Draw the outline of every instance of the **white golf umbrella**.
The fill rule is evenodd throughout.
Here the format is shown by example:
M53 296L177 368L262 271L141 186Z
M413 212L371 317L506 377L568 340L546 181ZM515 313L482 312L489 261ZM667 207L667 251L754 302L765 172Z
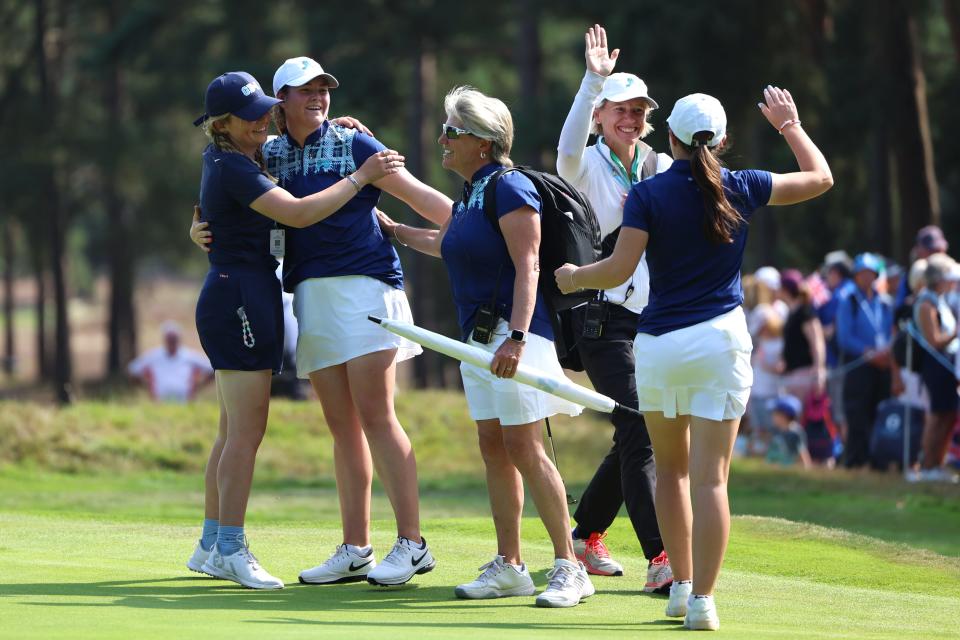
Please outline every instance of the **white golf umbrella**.
M513 380L594 410L605 413L621 413L637 414L636 410L622 405L604 395L575 383L564 376L551 375L530 366L520 363ZM368 316L369 320L379 324L385 329L420 344L425 347L484 369L488 370L495 355L482 349L422 328L410 323L389 319Z

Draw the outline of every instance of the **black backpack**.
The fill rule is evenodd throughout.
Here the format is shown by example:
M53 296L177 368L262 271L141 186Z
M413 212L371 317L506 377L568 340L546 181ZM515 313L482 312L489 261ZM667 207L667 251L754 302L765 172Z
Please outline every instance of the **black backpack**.
M591 205L573 185L559 176L522 166L498 169L486 185L484 193L484 208L486 217L497 232L502 234L496 213L496 185L501 176L510 171L517 171L531 180L542 201L541 220L540 269L539 288L550 310L554 313L569 309L597 296L596 290L585 290L562 295L557 286L554 276L555 270L567 262L581 267L601 260L601 240L599 223Z

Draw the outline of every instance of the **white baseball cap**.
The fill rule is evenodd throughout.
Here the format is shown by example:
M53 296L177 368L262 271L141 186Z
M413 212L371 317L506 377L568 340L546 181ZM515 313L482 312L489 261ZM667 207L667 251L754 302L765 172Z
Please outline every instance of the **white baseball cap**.
M637 98L645 99L652 109L658 109L658 104L648 94L647 86L639 77L628 73L613 73L606 78L600 94L596 100L595 105L599 106L603 101L622 102Z
M703 131L707 131L713 134L708 143L708 147L718 146L725 138L727 119L721 103L715 98L706 94L696 93L682 98L676 102L670 115L667 119L668 126L676 138L687 145L692 145L694 141L694 135Z
M771 266L765 266L760 268L755 272L754 276L757 281L762 283L772 290L776 290L780 288L781 284L781 276L779 271L775 268Z
M340 85L334 76L325 72L318 62L308 57L303 56L287 59L275 72L272 85L275 97L284 86L291 86L296 87L301 86L314 79L320 77L326 80L330 88L336 88Z

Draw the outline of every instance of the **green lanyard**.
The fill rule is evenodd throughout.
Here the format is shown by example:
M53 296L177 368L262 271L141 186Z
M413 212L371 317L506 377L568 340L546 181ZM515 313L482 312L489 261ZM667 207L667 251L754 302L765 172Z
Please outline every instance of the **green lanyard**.
M625 167L618 157L612 150L602 137L600 139L608 149L610 160L614 168L614 177L623 185L626 190L630 189L632 185L639 181L638 171L639 163L639 145L636 145L632 164L629 174Z

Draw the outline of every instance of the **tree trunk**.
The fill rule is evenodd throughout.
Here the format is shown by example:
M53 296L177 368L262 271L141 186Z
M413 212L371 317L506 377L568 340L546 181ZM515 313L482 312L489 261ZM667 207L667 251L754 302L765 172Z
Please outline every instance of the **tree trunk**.
M890 94L878 97L878 104L888 104L892 115L890 128L892 147L895 151L897 188L899 192L901 228L900 240L902 256L908 252L918 230L926 224L939 224L941 214L927 107L925 75L922 67L916 21L906 0L877 5L886 9L884 49L887 53L886 69L890 82Z
M55 335L53 381L55 395L59 404L68 404L71 400L71 384L72 370L65 267L65 214L55 168L51 163L46 170L47 174L44 178L47 185L48 240L50 249L50 263L53 279L55 311ZM41 108L45 110L45 122L56 122L58 92L53 88L48 71L50 67L61 69L57 63L62 51L61 44L54 41L48 45L47 6L44 0L36 0L36 26L38 77L42 102ZM52 138L47 145L54 144Z
M960 63L960 0L944 0L944 12L953 44L955 57L958 63Z
M540 7L539 0L520 0L518 13L517 36L515 54L520 86L520 102L513 114L517 125L516 130L523 133L519 137L520 144L516 147L521 164L529 164L555 172L555 167L550 166L553 157L551 149L534 147L535 141L543 139L552 139L540 135L541 125L540 111L541 91L541 58L539 28Z
M14 312L14 224L10 219L3 226L3 280L4 302L3 312L4 322L4 351L2 363L4 373L8 376L12 376L15 370Z
M34 274L36 290L36 297L34 302L36 330L36 348L37 378L39 382L49 382L51 369L48 351L46 321L46 265L44 259L45 251L39 250L32 252Z
M106 162L103 185L108 223L109 269L111 287L108 330L109 346L106 366L107 376L118 375L136 353L136 327L134 301L134 282L135 262L132 246L130 211L123 201L119 188L117 170L120 158L116 155L110 155ZM116 56L109 61L105 81L105 98L109 122L122 122L122 79ZM115 6L110 6L108 27L111 31L116 28L117 18ZM123 141L117 141L117 148L123 148Z
M429 43L421 36L417 40L412 63L412 87L409 123L409 147L407 155L407 168L416 176L423 178L426 172L426 157L431 146L428 101L432 101L436 85L436 56ZM433 258L410 250L412 261L412 303L415 322L426 328L436 331L437 308L433 274ZM443 386L442 368L444 364L440 355L430 350L425 350L424 354L414 360L414 384L417 389Z

